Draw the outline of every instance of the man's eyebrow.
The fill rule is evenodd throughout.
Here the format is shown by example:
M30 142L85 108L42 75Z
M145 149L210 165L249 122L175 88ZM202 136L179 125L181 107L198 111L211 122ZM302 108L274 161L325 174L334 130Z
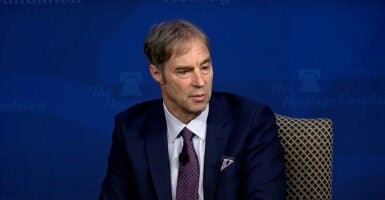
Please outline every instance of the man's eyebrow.
M201 61L201 65L204 64L212 62L211 61L211 57L207 57L202 63Z
M193 66L185 65L179 65L181 66L177 66L174 70L175 71L189 71L193 70L194 67Z
M176 71L177 70L183 69L194 68L194 66L186 65L180 65L176 67ZM207 64L205 63L210 63L211 61L211 57L206 58L204 61L203 60L200 64L200 65Z

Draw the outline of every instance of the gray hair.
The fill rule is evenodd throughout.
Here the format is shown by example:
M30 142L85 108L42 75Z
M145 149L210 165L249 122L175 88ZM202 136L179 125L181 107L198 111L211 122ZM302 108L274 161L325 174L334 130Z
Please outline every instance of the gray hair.
M202 41L210 51L210 46L208 37L206 36L204 32L190 22L183 20L172 21L163 22L153 25L148 35L144 45L144 52L147 58L149 63L154 65L163 72L165 61L166 63L175 52L176 55L181 54L187 50L183 45L184 43L189 41L193 39L198 39Z

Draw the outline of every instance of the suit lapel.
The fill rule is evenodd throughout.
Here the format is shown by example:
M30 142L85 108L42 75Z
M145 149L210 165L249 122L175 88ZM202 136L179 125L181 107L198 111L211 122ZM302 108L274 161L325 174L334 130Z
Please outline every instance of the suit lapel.
M210 105L209 115L207 121L206 145L205 150L204 175L204 195L205 199L215 199L215 191L217 183L217 179L219 174L220 168L221 160L224 155L225 150L227 142L231 129L229 128L230 124L230 114L228 113L229 107L224 103L219 100L215 99L214 94L213 96Z
M149 115L153 121L149 122L145 130L145 141L146 155L148 159L149 167L152 177L155 189L159 199L171 199L171 189L170 172L168 151L167 138L167 129L162 103L154 105L154 112L150 113Z
M213 95L210 105L209 115L207 121L207 126L204 169L204 181L203 179L204 195L205 199L215 199L215 192L220 168L221 160L224 155L227 142L231 129L231 124L229 109L231 108L226 103L222 102ZM156 192L160 200L163 199L171 199L171 191L170 170L168 153L167 134L167 127L162 104L161 102L154 105L154 112L150 113L151 119L154 119L154 122L148 123L148 127L145 128L145 143L146 155L148 159L149 167Z

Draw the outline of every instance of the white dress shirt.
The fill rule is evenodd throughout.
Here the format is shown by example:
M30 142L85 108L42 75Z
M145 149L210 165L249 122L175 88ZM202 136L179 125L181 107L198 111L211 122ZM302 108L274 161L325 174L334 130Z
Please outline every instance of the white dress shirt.
M182 150L183 144L183 138L178 136L182 129L186 127L192 131L195 135L193 138L193 145L198 158L200 171L199 178L199 185L198 190L199 200L204 200L203 191L203 181L204 165L205 145L207 121L208 113L209 109L209 105L207 105L205 110L198 116L187 124L183 123L174 117L168 110L164 104L163 104L167 126L168 149L169 157L170 169L171 183L172 195L172 199L175 200L176 196L177 180L178 176L179 164L179 155Z

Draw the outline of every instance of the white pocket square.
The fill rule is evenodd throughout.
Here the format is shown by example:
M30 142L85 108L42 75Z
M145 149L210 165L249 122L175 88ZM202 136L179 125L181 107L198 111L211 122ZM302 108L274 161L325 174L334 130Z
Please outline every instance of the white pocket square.
M221 166L220 171L222 171L229 166L235 162L235 159L232 157L223 157Z

